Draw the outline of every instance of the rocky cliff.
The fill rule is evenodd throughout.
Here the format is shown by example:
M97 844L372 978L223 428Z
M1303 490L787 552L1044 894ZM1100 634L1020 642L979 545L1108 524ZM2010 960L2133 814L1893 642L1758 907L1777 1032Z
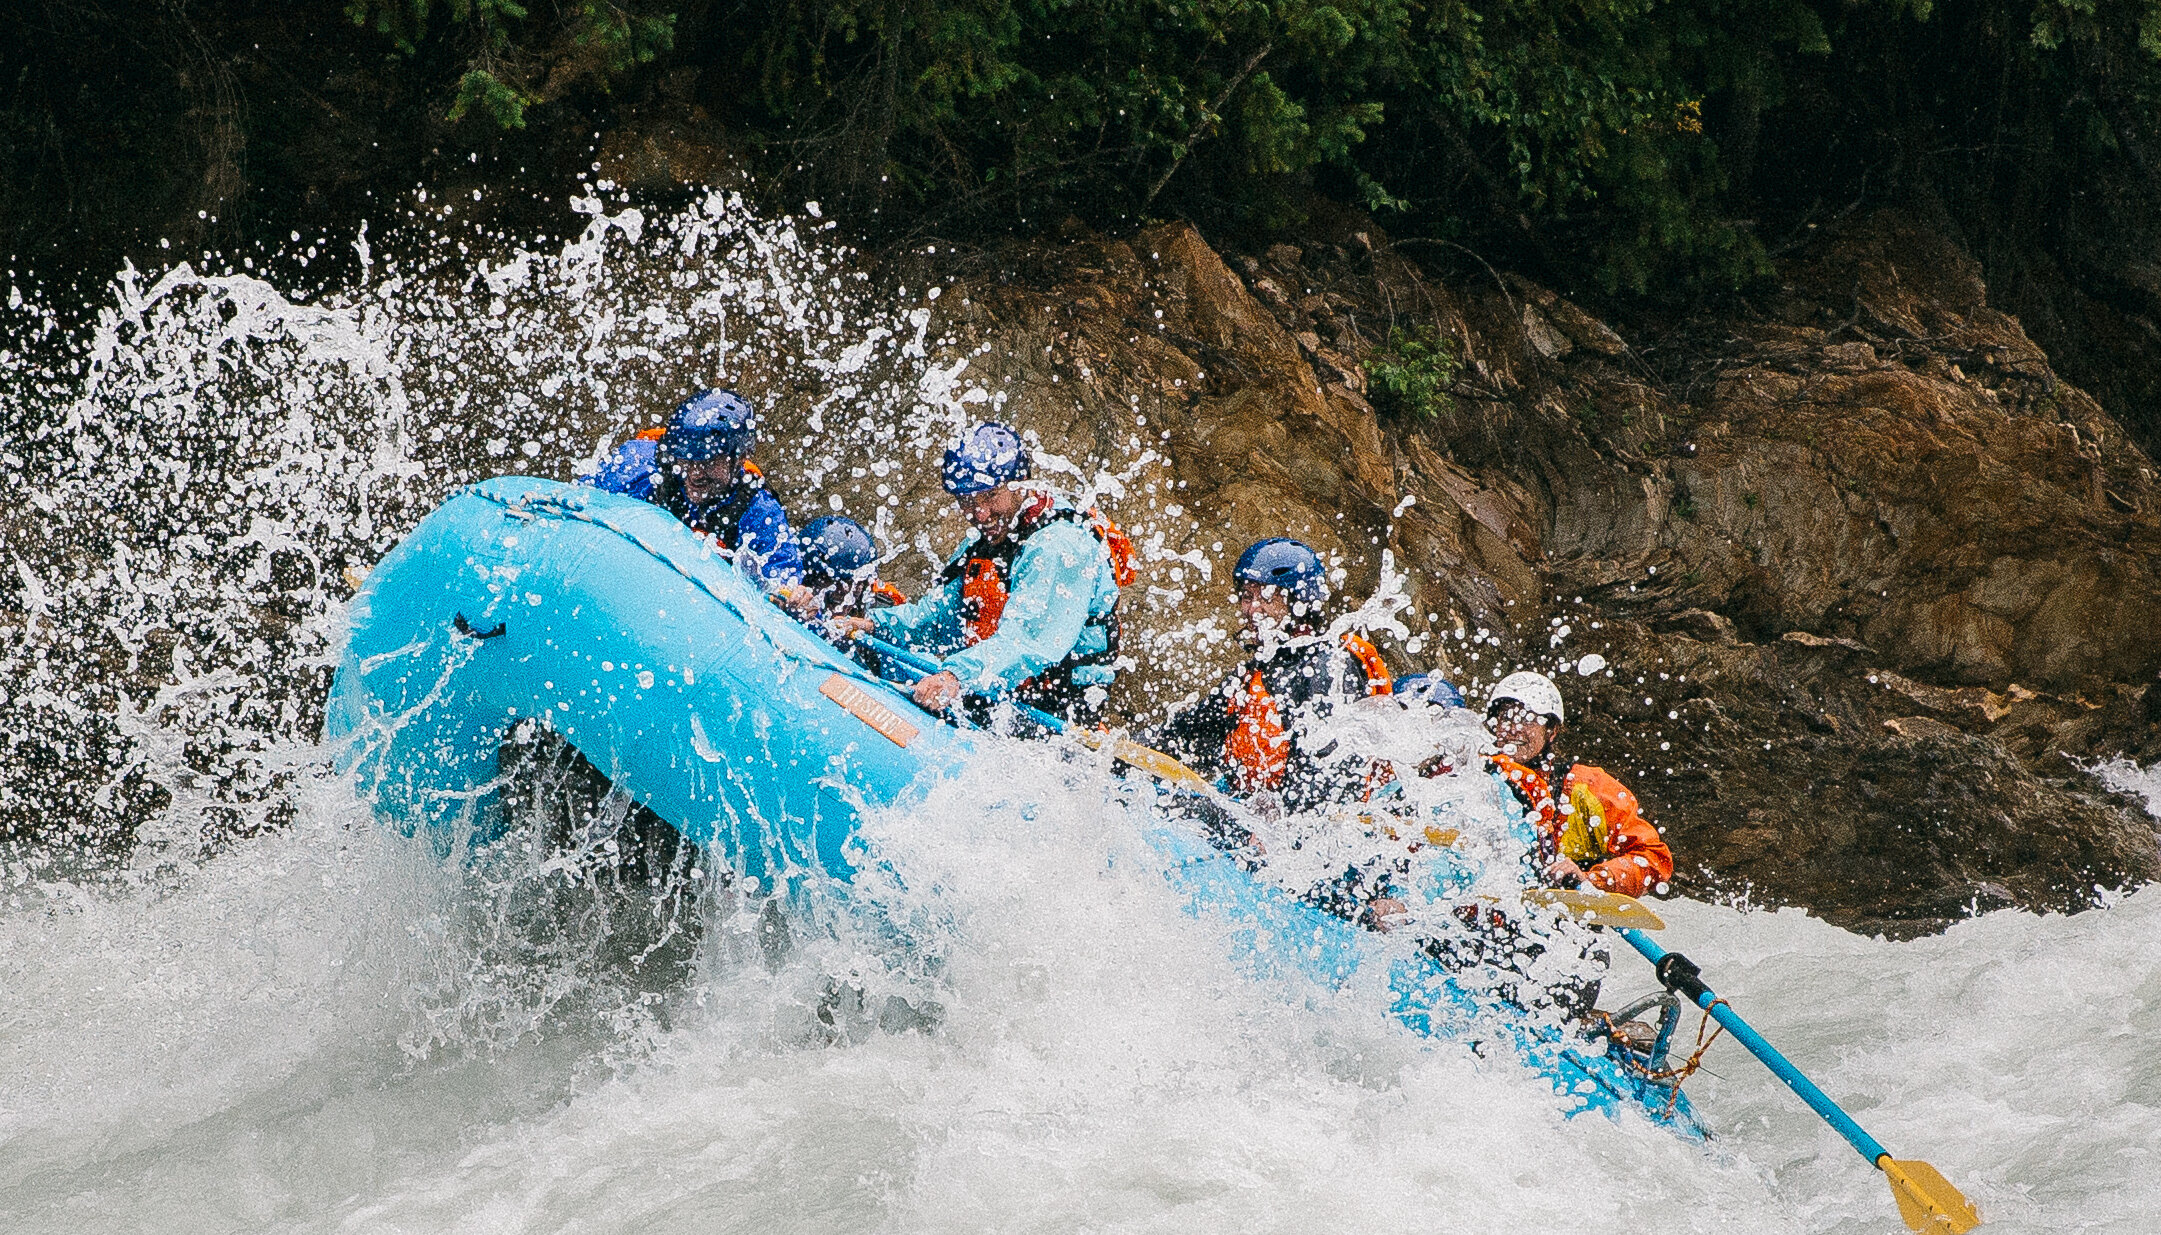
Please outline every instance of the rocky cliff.
M1369 594L1390 558L1409 602L1387 647L1398 663L1485 681L1520 662L1571 670L1572 751L1631 780L1679 854L1681 891L1808 906L1847 926L1910 934L1993 904L2069 910L2157 872L2151 821L2084 771L2102 755L2161 756L2161 494L2151 462L2086 394L2059 379L2016 320L1990 307L1974 261L1902 216L1886 213L1824 234L1785 261L1774 298L1638 334L1614 328L1542 286L1495 271L1461 283L1433 277L1368 221L1346 214L1258 253L1221 253L1183 224L1113 240L1077 228L989 263L1005 272L939 302L977 377L1008 393L1005 412L1073 462L1127 467L1112 508L1147 532L1152 561L1129 606L1141 662L1124 702L1141 712L1177 698L1233 661L1228 560L1255 536L1296 534L1341 563L1348 594ZM1380 398L1373 375L1419 355L1404 340L1436 342L1443 388L1421 402Z

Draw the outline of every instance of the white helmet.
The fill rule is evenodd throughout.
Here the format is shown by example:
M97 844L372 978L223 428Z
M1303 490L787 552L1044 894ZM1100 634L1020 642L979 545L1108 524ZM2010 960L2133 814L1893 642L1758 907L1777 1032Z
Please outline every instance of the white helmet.
M1530 671L1519 671L1504 678L1491 690L1487 706L1489 713L1495 704L1505 700L1513 700L1521 703L1532 713L1552 717L1557 721L1565 721L1565 714L1561 693L1553 680L1542 674Z

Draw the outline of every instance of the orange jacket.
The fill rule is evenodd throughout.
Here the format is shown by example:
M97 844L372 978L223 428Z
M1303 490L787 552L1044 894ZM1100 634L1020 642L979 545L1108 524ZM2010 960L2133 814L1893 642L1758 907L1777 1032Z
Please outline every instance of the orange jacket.
M1225 705L1235 721L1224 742L1223 759L1239 792L1249 794L1262 789L1280 789L1289 770L1291 743L1280 706L1269 689L1262 669L1253 667L1242 690L1230 694ZM1391 694L1393 681L1376 647L1364 636L1350 631L1341 636L1340 644L1358 663L1366 676L1366 692L1369 697ZM1365 795L1368 799L1376 786L1370 771Z
M1674 867L1670 849L1654 825L1642 817L1636 796L1603 768L1578 763L1566 774L1558 801L1544 775L1507 757L1491 757L1529 809L1540 837L1540 865L1565 855L1583 869L1587 880L1601 890L1637 897L1669 881Z
M1251 671L1242 689L1232 694L1225 704L1235 721L1224 741L1223 758L1237 791L1245 794L1280 787L1288 771L1291 742L1280 709L1259 668Z

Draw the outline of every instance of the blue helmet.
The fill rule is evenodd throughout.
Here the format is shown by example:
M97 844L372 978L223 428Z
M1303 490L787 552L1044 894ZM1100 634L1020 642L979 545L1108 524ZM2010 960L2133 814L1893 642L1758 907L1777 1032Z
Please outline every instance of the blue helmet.
M670 416L660 445L667 458L684 462L703 462L718 458L740 458L749 453L756 443L758 418L750 403L732 390L708 389L699 391L676 407Z
M800 537L804 578L854 582L872 577L879 561L876 541L859 523L845 516L827 515L812 520L804 526Z
M1327 594L1326 569L1317 554L1307 545L1291 538L1271 537L1254 543L1242 553L1232 574L1238 583L1255 583L1279 588L1296 600L1311 603L1320 601Z
M985 492L1008 482L1030 479L1032 472L1031 457L1019 435L1012 427L997 421L987 421L974 426L957 446L947 450L943 455L942 481L947 492L956 497Z
M1466 704L1460 689L1437 674L1423 672L1399 676L1393 680L1393 695L1409 704L1424 704L1458 709Z

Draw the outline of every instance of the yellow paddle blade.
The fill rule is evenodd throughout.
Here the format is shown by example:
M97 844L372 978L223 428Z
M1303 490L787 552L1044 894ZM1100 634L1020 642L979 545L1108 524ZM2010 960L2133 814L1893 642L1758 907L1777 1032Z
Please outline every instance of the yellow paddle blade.
M1932 1165L1920 1160L1895 1160L1886 1155L1876 1163L1888 1179L1902 1218L1911 1230L1927 1235L1960 1235L1981 1224L1976 1207Z
M1574 889L1528 889L1523 894L1524 903L1560 909L1578 920L1594 925L1645 930L1661 930L1665 924L1655 912L1635 898L1615 893Z
M1123 737L1111 737L1092 730L1077 727L1072 731L1089 749L1101 749L1107 740L1114 758L1159 780L1177 787L1202 792L1213 791L1213 784L1170 755L1141 745Z

